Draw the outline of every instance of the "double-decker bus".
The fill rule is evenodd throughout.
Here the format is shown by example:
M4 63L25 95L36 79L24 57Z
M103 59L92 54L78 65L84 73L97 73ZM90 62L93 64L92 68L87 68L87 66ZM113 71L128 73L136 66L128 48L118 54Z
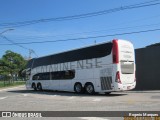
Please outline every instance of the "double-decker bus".
M134 88L136 84L135 73L135 67L134 48L131 42L125 40L121 40L113 39L115 40L81 48L63 52L55 54L37 58L32 59L28 62L27 69L31 71L29 73L28 71L29 79L26 83L27 89L42 90L46 90L69 91L74 91L77 93L81 93L86 92L90 94L94 94L96 92L103 92L107 94L115 91L119 91L130 90Z

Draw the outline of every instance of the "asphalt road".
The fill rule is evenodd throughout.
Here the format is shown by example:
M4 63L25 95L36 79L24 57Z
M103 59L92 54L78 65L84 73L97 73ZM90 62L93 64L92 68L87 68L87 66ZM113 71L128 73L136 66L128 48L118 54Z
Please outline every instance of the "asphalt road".
M26 90L24 86L21 86L17 87L4 89L0 89L0 111L160 111L160 91L136 91L118 92L114 92L109 95L100 94L92 95L83 94L79 94L68 92L43 91L38 91ZM69 117L65 118L61 117L54 117L54 119L60 120L64 119L73 120L77 119L78 120L106 120L119 119L121 118L105 117L74 117L69 118ZM2 118L7 120L9 119L13 119L17 120L17 118ZM39 120L40 118L31 118ZM27 120L29 119L27 118L22 118ZM53 120L53 118L47 118L47 119L51 119Z

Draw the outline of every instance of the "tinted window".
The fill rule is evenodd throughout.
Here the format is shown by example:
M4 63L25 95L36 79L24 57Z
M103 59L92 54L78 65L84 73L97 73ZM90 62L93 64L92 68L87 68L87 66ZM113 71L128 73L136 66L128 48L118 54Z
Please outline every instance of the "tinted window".
M35 80L50 80L50 73L48 72L44 73L39 73L35 75L34 75L32 79Z
M27 67L32 66L32 68L34 68L38 66L40 66L54 64L69 62L75 61L88 59L97 58L103 57L111 54L112 47L112 43L105 43L103 44L97 45L88 47L75 50L70 51L57 54L43 57L39 58L32 59L28 64ZM33 62L33 67L32 65Z
M75 77L75 71L73 70L68 70L66 71L62 71L52 72L51 75L51 79L54 80L59 80L72 79Z
M32 79L35 80L50 80L50 76L51 76L51 80L58 80L73 79L75 76L75 70L67 70L65 71L59 71L53 72L49 73L51 72L41 73L35 74Z

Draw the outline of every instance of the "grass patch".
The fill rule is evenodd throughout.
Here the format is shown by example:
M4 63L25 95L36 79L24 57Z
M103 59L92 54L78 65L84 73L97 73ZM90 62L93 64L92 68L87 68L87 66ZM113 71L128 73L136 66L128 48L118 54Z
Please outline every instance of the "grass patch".
M4 83L4 81L0 81L0 88L8 87L12 86L25 85L26 82L24 81L14 81L13 83L9 83L9 81L5 81Z

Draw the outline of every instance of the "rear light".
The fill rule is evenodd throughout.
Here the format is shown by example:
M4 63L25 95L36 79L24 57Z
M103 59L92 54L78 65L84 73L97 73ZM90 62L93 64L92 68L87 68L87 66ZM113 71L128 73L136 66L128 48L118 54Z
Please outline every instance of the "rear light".
M115 82L117 82L121 84L122 83L120 79L120 72L118 70L116 74L116 78Z
M118 40L113 40L113 47L112 51L113 57L113 63L117 64L118 62L119 64L119 58L118 45Z

